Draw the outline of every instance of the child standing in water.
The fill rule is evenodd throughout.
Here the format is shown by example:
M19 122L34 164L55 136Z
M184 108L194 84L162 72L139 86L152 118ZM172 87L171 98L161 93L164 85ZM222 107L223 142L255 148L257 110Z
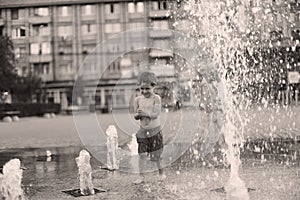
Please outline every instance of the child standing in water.
M134 118L140 121L140 128L136 134L138 146L139 160L139 165L140 175L139 179L135 181L135 184L139 184L144 182L145 162L147 158L147 155L149 155L151 161L156 162L157 167L161 176L164 177L162 171L160 164L161 155L163 150L163 140L160 121L159 117L161 110L161 99L159 95L154 94L153 89L157 82L155 74L151 72L144 72L139 75L138 80L138 84L141 94L134 99Z

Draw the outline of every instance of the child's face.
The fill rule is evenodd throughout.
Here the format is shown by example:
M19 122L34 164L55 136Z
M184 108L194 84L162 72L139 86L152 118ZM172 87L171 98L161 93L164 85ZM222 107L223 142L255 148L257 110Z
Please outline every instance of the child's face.
M140 87L140 91L143 96L147 98L150 97L153 92L153 87L150 85L143 85L141 86Z

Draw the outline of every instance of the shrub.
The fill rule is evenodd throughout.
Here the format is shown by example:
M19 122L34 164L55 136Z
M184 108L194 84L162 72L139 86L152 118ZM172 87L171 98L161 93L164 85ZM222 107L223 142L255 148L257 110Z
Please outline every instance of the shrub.
M31 116L41 116L46 113L52 113L52 112L56 114L60 113L61 109L61 105L60 104L56 104L50 103L52 104L42 103L14 103L10 104L4 103L0 103L0 118L3 118L4 116L3 112L8 111L20 111L20 117Z

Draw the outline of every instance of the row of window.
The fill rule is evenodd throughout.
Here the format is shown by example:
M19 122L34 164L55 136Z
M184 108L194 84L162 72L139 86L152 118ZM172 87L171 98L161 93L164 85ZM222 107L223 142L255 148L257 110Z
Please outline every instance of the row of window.
M26 76L31 73L35 75L47 75L51 74L50 65L50 63L32 63L30 67L30 70L29 68L25 66L21 67L19 71L18 70L18 74L22 76ZM66 64L61 64L60 67L60 74L69 74L73 72L72 68L70 63Z
M18 71L18 74L22 76L26 76L30 74L31 73L35 75L49 75L51 73L50 70L50 63L32 63L30 67L30 69L26 66L21 67Z
M29 32L27 28L23 26L17 27L12 28L12 38L21 38L29 36L28 31L29 33L30 31L30 36L48 36L51 34L50 27L48 27L48 24L33 24ZM66 25L62 26L57 26L58 32L58 36L62 37L63 39L67 39L68 37L73 35L73 26L71 25ZM108 23L104 25L104 32L108 34L111 33L117 33L122 31L121 23ZM86 24L81 25L81 31L82 35L95 34L97 33L97 28L96 24L90 23ZM169 28L169 24L168 20L155 20L152 22L152 26L164 29L168 29ZM146 27L146 26L145 22L131 22L127 24L127 29L136 29Z
M51 46L50 42L43 42L41 43L31 43L30 46L30 55L43 55L50 54L51 52ZM24 47L15 47L15 54L16 58L23 58L27 56L27 54L26 47L22 46Z
M30 73L33 73L35 75L47 75L51 74L50 65L50 63L32 63L31 66L30 72L29 71L28 67L25 66L20 69L19 74L20 75L25 76L29 74ZM60 74L70 74L74 72L74 71L70 62L66 64L61 64L59 70ZM112 73L119 72L120 70L120 62L115 62L108 66L108 72ZM84 66L86 71L93 72L94 72L97 70L95 64L89 64Z
M144 2L128 2L127 5L128 13L144 13L145 7ZM38 16L42 17L51 15L50 14L50 12L49 7L38 7L34 8L30 8L29 11L29 16ZM11 10L11 19L14 20L25 18L27 17L26 13L28 9L22 8L14 8L12 9ZM120 13L121 7L120 8L121 5L117 3L112 3L110 4L105 4L105 14L113 14ZM89 5L82 5L81 8L81 12L82 16L94 15L96 12L96 6L95 4L91 4ZM58 9L58 15L62 17L65 17L72 16L72 6L59 6ZM168 5L166 1L160 1L158 2L152 2L152 10L166 10L168 9ZM3 10L0 10L0 19L5 17L4 16Z

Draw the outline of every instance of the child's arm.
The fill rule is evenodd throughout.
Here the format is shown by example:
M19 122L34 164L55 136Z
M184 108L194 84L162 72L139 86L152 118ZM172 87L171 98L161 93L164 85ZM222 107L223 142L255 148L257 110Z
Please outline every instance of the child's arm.
M149 113L149 117L152 119L154 119L158 118L159 114L160 116L161 108L161 100L160 96L156 95L155 94L154 103L153 112Z
M140 113L138 113L138 106L139 108L138 104L138 100L136 97L134 100L133 106L134 118L135 120L139 120L140 118Z

